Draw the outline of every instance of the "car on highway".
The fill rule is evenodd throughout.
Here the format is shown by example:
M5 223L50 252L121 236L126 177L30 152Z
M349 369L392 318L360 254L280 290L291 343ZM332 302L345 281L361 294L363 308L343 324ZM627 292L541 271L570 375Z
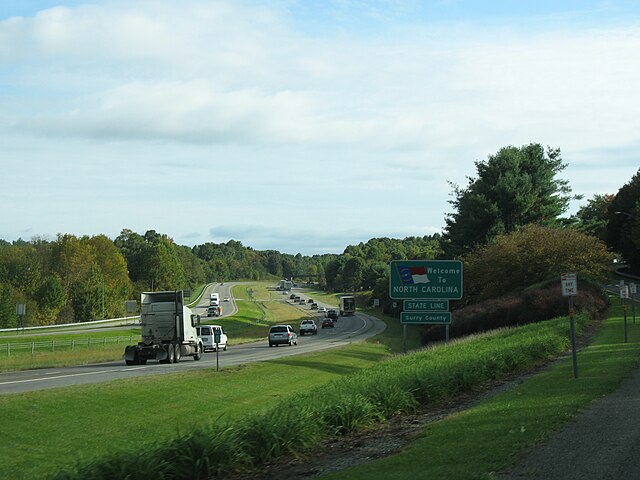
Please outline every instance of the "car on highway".
M307 303L314 303L314 300L311 298L310 297L307 301Z
M228 346L228 338L222 327L218 325L201 325L196 327L197 333L203 342L204 351L216 351L216 348L226 351ZM216 334L219 335L217 347L215 341Z
M223 298L223 302L229 302L229 298L228 297L224 297L226 298Z
M307 320L303 320L300 325L299 332L300 335L302 336L306 334L310 334L315 335L317 334L317 325L314 320L309 319Z
M215 317L219 315L220 313L220 307L218 306L209 306L207 310L207 316L211 316Z
M312 303L310 307L313 310L317 310L318 308L318 304L316 303Z
M326 307L322 306L319 306L318 309L318 313L327 313L327 311Z
M293 328L289 325L273 325L270 329L268 333L268 337L269 347L280 345L297 345L297 335Z
M291 294L289 297L289 299L291 299L295 300L296 296L295 294Z
M335 321L337 321L339 316L338 315L338 311L334 309L328 309L326 313L326 317L328 317Z
M323 329L326 328L334 328L334 323L332 319L328 317L325 317L322 321L321 326Z

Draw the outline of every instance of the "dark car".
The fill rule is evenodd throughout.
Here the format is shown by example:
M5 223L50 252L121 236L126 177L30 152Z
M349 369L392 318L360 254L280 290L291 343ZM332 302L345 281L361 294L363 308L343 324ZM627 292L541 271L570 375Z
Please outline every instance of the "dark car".
M332 319L327 317L325 317L322 321L322 325L321 323L322 328L334 328L334 323Z
M314 300L310 298L307 300L307 303L314 303Z
M335 321L339 320L338 319L338 314L337 310L333 309L329 309L326 313L326 317L330 318Z
M295 299L296 295L294 294L292 294L288 297L291 299Z
M310 307L313 310L317 310L318 308L318 304L316 303L312 303Z

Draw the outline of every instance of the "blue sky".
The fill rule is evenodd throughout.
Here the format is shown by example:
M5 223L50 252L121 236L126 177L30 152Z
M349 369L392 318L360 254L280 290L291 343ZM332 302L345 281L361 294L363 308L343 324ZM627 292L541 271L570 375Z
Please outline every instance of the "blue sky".
M561 148L574 194L615 193L639 169L640 119L640 5L631 1L323 1L175 1L153 0L52 1L6 0L0 3L0 166L2 170L0 238L10 240L40 236L53 239L57 233L117 236L124 227L142 233L153 228L186 245L237 240L253 248L305 254L341 252L346 246L380 236L428 235L442 230L450 205L451 182L462 185L475 173L474 163L504 146L535 142Z

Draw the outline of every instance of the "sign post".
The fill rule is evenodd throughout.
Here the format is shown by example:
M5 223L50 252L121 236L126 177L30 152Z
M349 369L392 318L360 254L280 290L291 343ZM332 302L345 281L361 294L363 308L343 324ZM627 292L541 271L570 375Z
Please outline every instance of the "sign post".
M633 324L635 325L636 321L635 300L636 295L637 291L637 288L635 283L630 283L629 286L629 292L631 296L632 311L633 317Z
M19 303L17 304L16 305L16 314L18 318L18 320L16 326L16 334L18 334L21 326L24 330L24 318L26 314L26 304L23 304Z
M562 295L568 297L569 307L570 329L572 349L573 368L574 378L577 379L578 375L577 354L576 350L575 327L573 301L573 297L578 295L577 275L574 273L566 273L561 275Z
M629 285L620 285L620 297L623 303L624 319L624 343L628 343L627 313L627 301L626 301L629 297Z
M216 354L216 371L219 371L219 343L221 338L221 334L219 330L214 328L214 339Z

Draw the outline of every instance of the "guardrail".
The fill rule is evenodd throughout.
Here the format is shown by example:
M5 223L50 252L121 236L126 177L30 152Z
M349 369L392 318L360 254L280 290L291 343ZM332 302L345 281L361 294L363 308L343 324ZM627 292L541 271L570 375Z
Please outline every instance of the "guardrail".
M46 325L42 326L22 327L16 328L16 327L0 329L0 332L12 332L18 330L21 332L23 331L44 330L54 328L79 327L84 327L111 323L115 323L119 326L137 325L140 318L138 314L137 316L132 316L109 319L64 324ZM212 283L208 283L203 289L195 300L188 304L189 307L197 304L204 294L205 290L211 285L215 285Z
M12 343L0 344L0 355L4 355L9 356L17 354L29 354L33 355L38 352L49 352L54 353L61 350L66 351L71 351L77 349L87 349L97 347L105 347L111 344L119 345L120 344L134 344L134 335L128 336L114 336L99 338L93 338L62 340L38 341L19 343Z

